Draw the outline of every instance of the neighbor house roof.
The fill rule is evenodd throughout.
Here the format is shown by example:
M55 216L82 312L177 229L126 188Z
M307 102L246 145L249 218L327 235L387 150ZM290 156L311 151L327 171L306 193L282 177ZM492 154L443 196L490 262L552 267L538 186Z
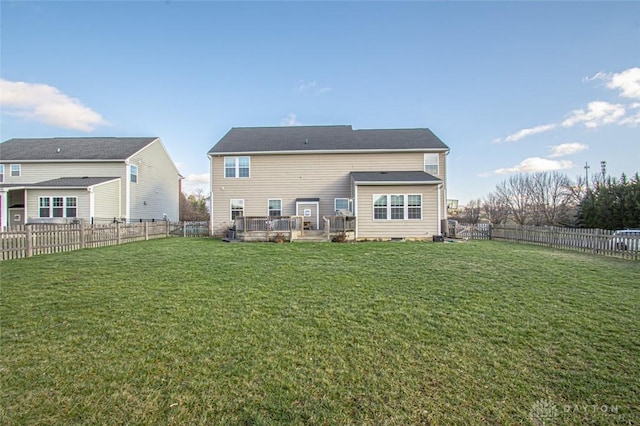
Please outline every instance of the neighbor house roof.
M54 187L77 188L85 188L118 179L118 177L64 177L26 185L29 187Z
M89 160L125 160L159 138L155 137L79 137L77 138L18 138L8 140L0 144L0 161L4 162L13 161L19 162L32 161Z
M360 185L367 184L377 185L382 184L392 184L396 185L401 184L434 184L441 183L442 180L428 173L420 171L379 171L375 172L351 172L353 182Z
M212 155L239 153L259 153L319 151L362 151L379 150L383 151L392 150L448 150L447 146L434 134L427 128L409 129L385 129L353 130L350 125L337 125L335 126L312 126L232 128L208 153Z

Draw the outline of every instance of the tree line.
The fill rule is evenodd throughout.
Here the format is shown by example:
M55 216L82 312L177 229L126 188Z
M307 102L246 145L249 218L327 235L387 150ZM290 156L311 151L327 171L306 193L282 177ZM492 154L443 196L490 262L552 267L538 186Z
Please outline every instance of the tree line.
M476 223L483 217L493 224L515 223L522 225L545 225L607 229L640 228L640 177L637 171L631 178L623 174L620 178L598 175L594 175L589 186L583 176L571 180L566 174L556 171L552 172L521 173L513 175L497 184L494 190L482 198L471 200L463 210L453 217L463 222Z

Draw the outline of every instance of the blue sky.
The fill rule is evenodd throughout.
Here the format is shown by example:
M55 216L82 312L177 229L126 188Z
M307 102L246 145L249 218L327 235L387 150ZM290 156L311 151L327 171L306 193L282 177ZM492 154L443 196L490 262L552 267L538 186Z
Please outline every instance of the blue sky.
M486 195L498 182L519 171L562 170L572 177L584 174L585 161L597 172L603 159L612 175L640 170L640 2L352 2L55 2L1 1L0 6L1 41L0 64L1 140L17 137L92 136L160 136L186 180L184 186L189 193L199 187L208 192L208 161L206 153L232 126L262 126L350 124L355 128L431 128L451 149L448 159L448 197L465 201Z

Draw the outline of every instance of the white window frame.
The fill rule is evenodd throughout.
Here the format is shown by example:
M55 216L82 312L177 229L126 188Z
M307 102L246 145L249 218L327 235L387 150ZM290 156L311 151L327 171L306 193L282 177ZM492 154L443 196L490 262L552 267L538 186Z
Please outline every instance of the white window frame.
M237 157L224 157L224 161L223 174L224 178L232 179L235 178L250 178L251 172L251 161L249 156L239 156ZM247 170L247 176L241 176L240 171L245 169ZM246 166L241 164L243 159L246 159ZM233 172L227 175L227 171Z
M0 164L0 183L4 182L4 164Z
M245 206L244 199L230 199L230 220L234 220L235 219L234 215L234 211L236 211L236 217L239 216L244 216L244 212ZM234 203L242 206L241 209L236 208L235 210L234 208ZM240 214L237 214L239 210Z
M423 200L422 194L416 193L410 193L400 194L397 193L393 194L373 194L372 201L372 219L375 221L411 221L422 220ZM414 205L410 206L409 201L410 197L419 197L420 202L420 206ZM385 197L385 206L376 206L376 201L381 197ZM409 211L415 212L419 207L420 211L419 217L409 217ZM377 211L381 217L381 212L384 212L384 218L375 216ZM403 217L398 217L400 212ZM401 202L399 203L400 198L401 196Z
M11 164L10 167L10 176L13 177L20 177L21 175L21 164Z
M424 171L435 176L439 175L439 157L440 157L438 153L424 153Z
M334 201L334 211L337 212L340 210L346 210L351 211L351 206L350 199L348 198L335 198ZM341 202L346 202L346 206L348 206L344 209L342 209L338 208L338 204L339 200Z
M282 216L282 199L281 199L271 198L273 199L268 199L267 206L268 217L277 217ZM280 207L276 209L271 207L271 201L275 201L279 202ZM280 213L278 214L272 214L272 211L276 211Z
M77 196L40 196L38 199L38 218L67 218L71 217L75 218L78 217L78 203ZM47 215L43 215L43 209L47 209ZM56 210L60 210L60 214L55 214ZM73 212L73 216L69 214L72 208ZM42 202L46 200L46 204Z
M139 177L139 167L136 165L131 164L129 167L130 167L130 172L129 181L132 183L138 183Z

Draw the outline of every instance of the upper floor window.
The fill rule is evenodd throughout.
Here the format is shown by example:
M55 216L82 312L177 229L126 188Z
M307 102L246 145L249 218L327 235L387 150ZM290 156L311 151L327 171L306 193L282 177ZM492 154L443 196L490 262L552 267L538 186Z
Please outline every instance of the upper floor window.
M11 164L10 167L10 173L12 177L19 177L21 174L21 165L19 164Z
M138 166L134 165L130 165L130 182L133 183L137 183L138 181Z
M4 165L2 164L0 164L0 183L4 182Z
M269 199L268 202L268 214L271 218L272 217L282 216L282 200L280 199Z
M250 157L225 157L224 160L225 174L225 178L239 178L250 177Z
M439 175L439 153L425 153L424 156L424 171L433 175Z

